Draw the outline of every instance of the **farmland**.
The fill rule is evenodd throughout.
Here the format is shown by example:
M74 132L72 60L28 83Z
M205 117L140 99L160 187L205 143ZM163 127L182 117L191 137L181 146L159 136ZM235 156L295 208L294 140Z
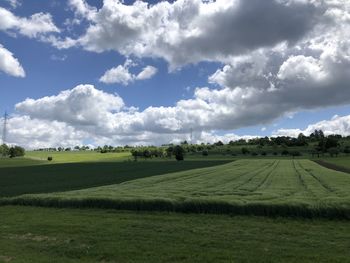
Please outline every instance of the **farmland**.
M350 198L348 191L350 183L350 175L323 167L310 160L299 158L292 159L285 157L233 158L228 156L212 155L208 157L191 156L181 163L167 158L132 161L131 157L113 153L106 154L66 152L60 153L50 162L46 160L47 152L28 154L26 158L0 159L0 262L190 262L347 262L349 255L350 226L349 222Z
M43 193L72 190L104 185L120 183L126 181L149 176L186 170L203 167L212 166L225 163L225 161L187 161L182 163L178 163L174 161L152 162L129 162L116 159L116 161L104 161L105 155L100 154L101 158L94 162L50 163L52 162L20 158L10 159L0 159L0 196L13 196L28 193ZM63 158L70 159L71 153L66 153ZM91 153L86 153L89 157Z
M36 195L27 195L7 200L15 204L19 203L55 206L76 206L121 208L126 209L194 212L229 213L264 215L317 216L344 217L350 217L350 197L347 189L350 184L350 178L348 174L327 169L309 160L295 160L261 159L259 160L240 160L221 165L166 174L134 180L129 180L123 183L74 191Z

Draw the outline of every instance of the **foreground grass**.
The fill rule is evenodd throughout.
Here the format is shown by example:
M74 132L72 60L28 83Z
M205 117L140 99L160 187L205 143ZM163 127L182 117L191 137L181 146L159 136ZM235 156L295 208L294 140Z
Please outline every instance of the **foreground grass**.
M94 207L139 210L148 210L190 212L247 214L275 216L326 217L335 218L350 218L350 196L349 192L350 178L349 174L339 172L322 167L309 160L240 160L228 164L150 177L126 182L119 184L67 192L36 195L28 195L2 201L3 204L17 204L62 207Z
M153 262L306 262L349 262L350 254L350 222L344 221L273 219L267 218L245 217L234 217L214 215L204 215L184 214L119 212L108 210L53 209L43 208L15 207L0 207L0 262Z
M181 162L171 161L153 162L149 161L145 162L89 162L77 163L55 164L41 164L33 160L14 159L12 160L5 159L0 160L0 197L13 196L31 193L45 193L72 190L111 184L116 184L130 180L168 173L188 170L197 168L213 166L225 163L225 161L189 161ZM3 168L1 165L3 161Z

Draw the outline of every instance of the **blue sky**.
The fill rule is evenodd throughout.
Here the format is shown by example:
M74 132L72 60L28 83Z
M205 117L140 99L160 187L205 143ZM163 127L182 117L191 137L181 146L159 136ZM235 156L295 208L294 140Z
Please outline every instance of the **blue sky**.
M44 128L54 122L63 130L72 129L72 134L67 135L67 143L79 144L89 141L96 145L100 143L121 144L127 143L144 144L154 144L185 139L191 126L196 131L198 141L238 138L245 135L260 136L278 134L279 129L307 131L308 126L317 127L318 123L325 120L333 129L329 132L348 134L350 130L339 129L331 122L334 115L346 117L350 114L350 96L346 73L348 69L347 53L348 41L341 48L336 44L341 39L347 39L347 28L340 18L334 15L332 24L326 18L327 0L322 8L307 1L303 4L292 2L287 5L274 0L265 1L266 5L277 10L271 15L258 0L248 0L245 5L251 5L248 13L226 0L209 3L198 0L184 1L173 1L163 6L156 1L141 6L133 1L121 3L116 0L96 1L71 0L67 1L15 1L1 0L0 7L8 12L0 22L0 43L20 65L1 69L0 63L0 112L8 111L13 119L12 129L18 131L8 135L12 143L21 143L28 147L59 145L65 138L49 139L58 136L53 132L35 131L39 134L31 138L33 127L41 123ZM106 105L122 99L122 107L109 106L97 113L101 118L88 119L89 108L100 109L99 105L92 105L89 97L84 97L77 108L68 104L70 116L61 116L59 107L52 109L56 102L65 103L77 94L89 94L95 90L103 92L92 95ZM11 21L10 13L16 20L28 19L26 23L36 23L29 18L38 13L50 14L50 19L43 19L42 23L29 28L19 22L8 26L6 20ZM114 71L113 80L108 83L100 80L104 74L118 67L133 80L123 84L120 79L122 73ZM325 32L321 28L328 27L334 38L332 49L318 38ZM266 14L259 25L253 23L249 18L254 12ZM141 78L136 77L148 66L153 68L156 72ZM335 75L337 64L330 62L337 58L346 74ZM276 19L286 18L279 25L264 18L278 13ZM24 69L25 76L20 77L10 72L16 66ZM168 12L167 22L160 22L152 16ZM337 8L343 12L341 16L350 10L348 4L340 2ZM20 118L26 118L26 126L18 128L15 123L21 123ZM296 10L306 19L296 19L292 17ZM341 127L348 127L350 121L345 117ZM58 30L45 28L44 23L50 23ZM71 92L65 98L59 96L63 90ZM115 123L113 128L97 121ZM66 38L74 39L74 44L67 45ZM97 33L89 34L91 27L97 28ZM90 86L75 90L77 86L86 84ZM133 63L130 67L125 63L128 58ZM52 96L51 100L43 101L45 96ZM253 32L240 32L245 27ZM227 15L227 23L219 19ZM142 22L135 30L134 23ZM153 33L163 29L165 33ZM203 107L195 112L194 107ZM149 114L151 106L155 111ZM131 123L129 119L138 119ZM33 99L29 104L27 98Z

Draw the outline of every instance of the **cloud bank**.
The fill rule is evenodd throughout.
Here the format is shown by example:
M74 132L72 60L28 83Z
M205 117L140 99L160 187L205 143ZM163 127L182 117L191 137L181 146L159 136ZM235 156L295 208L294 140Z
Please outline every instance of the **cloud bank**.
M65 146L75 144L82 144L87 140L96 145L108 144L119 145L131 144L136 145L160 144L190 139L190 132L193 131L193 142L213 142L219 140L226 142L243 138L251 138L256 136L239 136L232 133L217 135L215 131L229 129L242 117L231 108L231 100L236 98L237 94L231 94L232 90L228 89L213 91L207 88L197 88L193 99L179 101L174 107L149 107L140 112L136 108L127 106L118 94L111 94L97 89L91 85L80 85L72 89L64 91L56 95L35 100L27 99L17 104L16 108L18 113L9 120L9 142L16 142L30 148L49 146ZM348 115L343 117L335 117L331 120L317 123L308 127L305 131L297 130L279 130L275 135L296 135L302 132L306 133L311 132L316 128L325 130L326 134L337 133L344 135L350 135L350 120ZM256 110L252 108L252 116L256 116ZM243 122L250 121L243 118Z

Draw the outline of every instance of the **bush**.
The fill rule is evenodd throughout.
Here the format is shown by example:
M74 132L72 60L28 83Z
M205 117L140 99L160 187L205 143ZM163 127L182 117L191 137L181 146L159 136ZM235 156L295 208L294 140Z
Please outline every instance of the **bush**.
M252 152L251 155L253 156L257 156L259 154L255 152Z
M264 151L262 152L261 153L262 156L266 156L268 154Z
M52 161L53 159L54 158L50 156L46 159L49 161Z
M208 151L207 150L203 150L202 153L203 156L208 156Z

